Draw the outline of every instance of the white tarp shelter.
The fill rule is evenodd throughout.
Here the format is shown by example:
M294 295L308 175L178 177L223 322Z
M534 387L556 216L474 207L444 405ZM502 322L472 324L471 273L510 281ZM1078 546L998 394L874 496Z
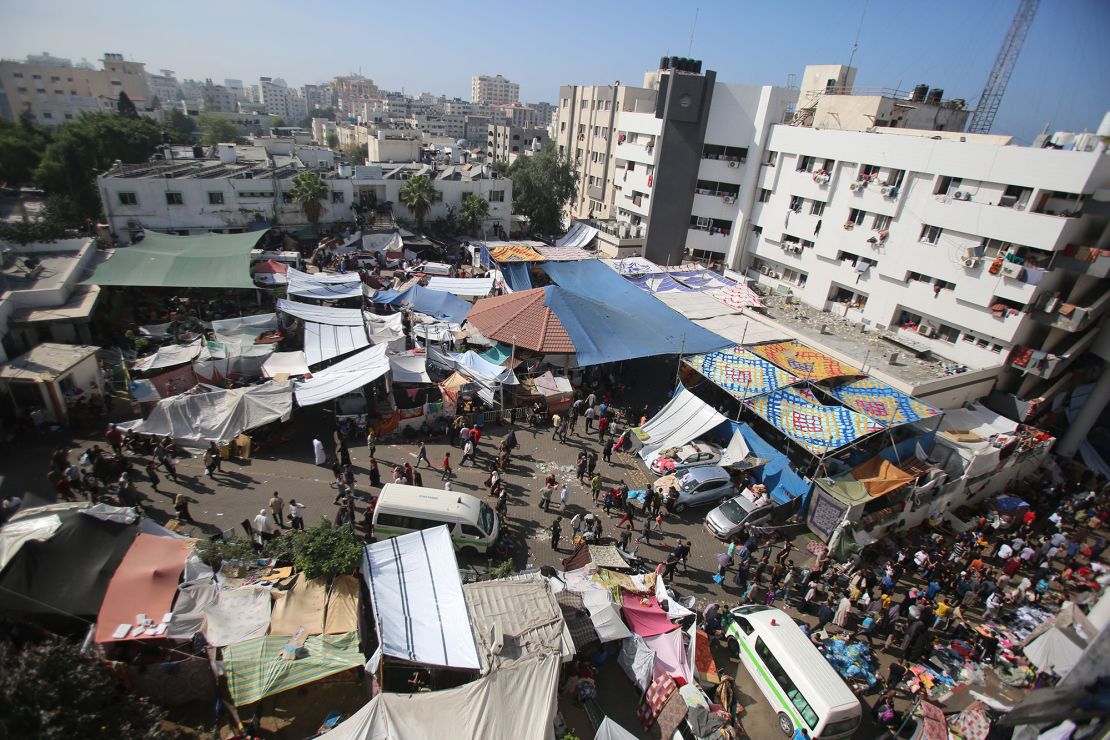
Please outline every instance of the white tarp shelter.
M241 433L275 421L289 419L293 405L293 381L271 382L265 384L236 389L214 389L207 392L182 394L159 401L147 419L131 423L130 428L138 433L172 437L178 443L186 446L203 447L211 441L230 441Z
M611 596L607 590L589 590L581 592L583 604L590 614L590 618L601 643L629 638L632 634L621 618L620 608L613 601Z
M458 296L474 296L478 297L487 296L493 291L493 277L477 278L461 278L431 277L428 282L427 289L451 293Z
M1062 607L1051 621L1043 623L1027 636L1022 647L1023 654L1041 671L1063 677L1070 672L1092 640L1098 635L1099 631L1076 604L1069 603Z
M977 403L971 403L964 407L945 411L940 423L939 431L944 432L966 431L980 436L984 443L991 437L997 434L1012 434L1017 428L1017 423ZM976 447L978 443L972 443L968 446ZM963 442L957 444L969 444Z
M334 300L360 297L362 293L362 283L357 273L336 274L318 273L306 273L291 267L287 271L288 282L287 291L288 295L324 300Z
M275 352L269 356L263 364L261 369L264 377L271 378L281 375L290 377L300 375L306 375L310 373L303 351L292 351L290 352Z
M734 431L733 435L728 445L721 455L720 467L726 467L742 461L751 454L750 449L739 431Z
M613 720L606 716L599 725L595 735L594 740L637 740L637 736L631 733L618 724Z
M155 353L137 360L132 365L133 370L144 372L157 369L172 367L191 362L200 354L205 342L199 338L187 345L167 345L158 348Z
M362 573L370 594L373 612L383 654L414 663L479 671L481 667L474 640L451 537L445 525L384 540L367 546L363 553ZM419 732L412 736L429 736L497 737L501 735L480 732L459 734L458 727L462 717L448 711L437 701L433 713L450 720L452 730L444 732ZM533 697L500 705L520 708L537 700ZM478 715L519 715L520 711L506 712L490 708ZM484 705L468 703L463 716ZM441 699L448 692L435 692L434 696ZM407 737L411 735L383 735L380 737ZM556 674L560 660L554 659ZM357 737L378 737L372 734Z
M362 310L321 306L282 299L278 299L276 303L276 310L281 313L296 317L308 322L337 326L362 327L365 322Z
M382 376L390 370L390 361L386 356L387 344L371 347L295 383L295 393L297 404L303 407L328 401L360 388Z
M422 355L394 355L389 358L391 376L394 382L398 383L421 384L428 384L432 382L426 371L426 357Z
M656 298L677 312L691 320L708 319L739 313L737 309L728 306L716 298L708 292L667 291L654 294Z
M370 338L375 344L404 340L403 317L401 313L382 315L365 312L364 316Z
M517 663L548 655L559 656L563 662L569 662L575 651L567 630L561 609L546 578L536 573L509 578L470 583L463 586L463 593L470 617L474 640L478 647L484 675Z
M341 356L370 345L366 330L363 326L338 326L305 321L304 328L304 351L307 363L311 366L330 359Z
M214 647L224 647L242 642L249 639L265 636L270 626L271 607L272 601L269 589L249 587L218 591L215 598L203 608L205 621L204 633L207 643Z
M46 541L52 538L61 525L61 518L56 514L45 514L47 515L22 518L8 523L0 529L0 571L2 571L27 541Z
M220 341L227 341L220 336L237 337L243 335L254 337L277 329L276 313L268 313L221 320L215 320L211 322L211 328Z
M557 657L544 657L528 660L494 672L456 688L424 693L404 694L382 693L345 721L326 734L329 740L406 740L410 738L469 738L527 740L553 740L560 661Z
M645 460L660 450L685 444L728 420L725 417L685 388L683 386L668 403L651 419L641 428L645 436L639 455Z
M663 271L662 267L640 256L633 256L621 259L602 259L598 261L622 275L628 275L651 274Z
M618 663L632 682L642 690L646 690L653 680L655 653L639 635L633 634L623 640L618 658Z
M747 317L735 314L727 314L705 319L692 319L696 324L737 344L748 345L782 341L793 339L791 335L784 331Z
M598 229L588 224L581 222L574 222L571 227L565 235L556 241L556 246L561 247L576 247L581 248L586 246L595 238L598 233Z

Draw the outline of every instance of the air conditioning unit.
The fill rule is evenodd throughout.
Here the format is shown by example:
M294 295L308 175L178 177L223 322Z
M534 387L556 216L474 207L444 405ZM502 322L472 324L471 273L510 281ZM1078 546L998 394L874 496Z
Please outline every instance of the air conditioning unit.
M861 190L863 186L859 181L854 181L849 184L849 190L855 192Z
M965 268L973 268L978 267L980 263L980 259L977 257L970 256L963 258L962 263Z
M724 196L723 201L727 204L733 204L736 202L736 198L732 196Z
M917 333L923 336L928 337L932 337L936 333L936 329L932 325L921 323L917 329Z
M730 161L727 165L731 168L738 168L739 166L739 162L735 161Z
M888 197L892 195L894 188L891 186L885 186L880 189L881 196Z

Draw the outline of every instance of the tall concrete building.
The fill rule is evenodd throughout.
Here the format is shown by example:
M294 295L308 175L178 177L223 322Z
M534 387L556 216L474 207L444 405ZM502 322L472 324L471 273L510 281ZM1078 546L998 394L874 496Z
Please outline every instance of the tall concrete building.
M471 101L478 104L487 105L519 104L519 84L510 81L499 74L495 76L477 75L472 77L472 84Z
M306 117L308 112L307 105L299 90L288 87L284 80L267 77L261 77L258 85L259 95L259 102L263 105L265 114L282 117L288 125L294 125Z
M82 111L114 110L123 91L140 111L150 109L151 94L144 63L125 60L122 54L107 52L101 60L102 68L98 70L86 64L75 65L69 60L44 54L27 57L25 61L0 61L0 116L14 120L26 111L37 124L54 127L73 119Z
M345 115L358 115L366 103L378 100L383 97L383 93L371 79L358 75L336 76L332 82L332 104Z
M520 156L530 156L536 152L541 151L549 144L548 132L546 128L525 128L504 124L489 124L487 131L487 138L485 150L486 156L492 161L503 161L511 164Z

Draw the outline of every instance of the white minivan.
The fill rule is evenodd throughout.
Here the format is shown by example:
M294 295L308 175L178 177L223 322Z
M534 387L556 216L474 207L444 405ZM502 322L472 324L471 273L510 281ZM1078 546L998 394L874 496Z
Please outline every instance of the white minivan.
M497 513L485 502L471 494L391 483L384 486L378 497L373 517L374 535L379 538L386 538L443 525L448 526L456 550L465 554L485 553L495 544L499 533L500 522Z
M759 605L746 605L730 610L731 622L725 632L729 647L735 652L778 716L779 728L789 738L798 727L805 728L810 738L835 738L850 736L861 723L862 711L858 698L803 632L795 621L784 612L776 608Z

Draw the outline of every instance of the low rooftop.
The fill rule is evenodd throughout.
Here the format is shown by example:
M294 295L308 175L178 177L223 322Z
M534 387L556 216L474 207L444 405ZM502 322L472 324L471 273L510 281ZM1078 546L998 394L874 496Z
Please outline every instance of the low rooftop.
M25 354L0 366L0 379L36 382L52 381L58 379L83 360L99 351L100 347L85 345L76 345L53 343L41 343Z
M78 242L72 250L68 249L49 252L35 252L17 247L10 248L10 253L6 249L0 269L0 294L11 291L46 290L61 288L65 285L72 271L77 268L80 248L86 240L68 240Z

